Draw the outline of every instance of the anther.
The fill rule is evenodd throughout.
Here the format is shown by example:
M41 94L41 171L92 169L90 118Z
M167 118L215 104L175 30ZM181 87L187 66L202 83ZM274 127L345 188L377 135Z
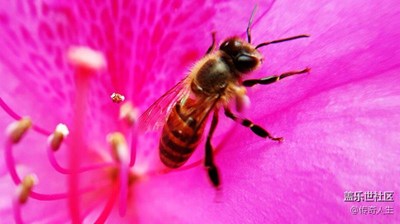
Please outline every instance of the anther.
M138 109L135 108L132 103L128 101L121 105L120 110L119 117L122 121L123 120L128 123L129 126L133 125L136 121L138 119L139 113Z
M107 136L107 140L109 143L112 149L113 154L115 158L118 162L127 162L129 158L128 153L128 149L126 140L122 133L118 132L116 132L108 135Z
M30 174L25 176L20 184L17 189L17 192L18 202L22 204L26 203L31 193L33 187L38 181L37 182L37 177L34 175Z
M90 70L98 70L102 69L106 67L106 60L101 52L94 50L84 46L75 46L69 48L67 54L68 59L71 64L77 67Z
M117 93L112 93L110 97L111 97L112 101L115 103L120 103L124 101L125 100L125 96L121 94Z
M24 135L28 129L32 126L32 121L27 117L23 118L22 118L18 121L16 121L12 123L7 127L7 131L6 131L12 143L18 143Z
M56 151L60 148L61 144L65 138L69 133L69 131L66 125L61 123L57 125L55 131L49 136L48 141L49 144L51 149L54 151Z

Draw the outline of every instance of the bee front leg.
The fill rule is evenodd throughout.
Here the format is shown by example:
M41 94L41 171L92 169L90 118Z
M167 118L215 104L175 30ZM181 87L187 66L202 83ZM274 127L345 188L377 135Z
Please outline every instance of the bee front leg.
M250 120L245 118L241 118L234 114L232 112L228 107L225 107L225 115L229 118L241 124L242 125L251 129L253 133L254 133L259 136L264 138L268 138L272 140L281 142L283 141L283 137L276 137L272 136L269 132L260 126L256 124L255 124Z
M216 32L215 31L211 33L212 39L212 43L210 47L208 49L206 53L206 55L210 53L214 50L216 41L216 37L214 36L216 36Z
M207 136L207 138L205 148L205 166L207 170L209 178L214 186L215 187L219 187L220 185L220 179L218 169L215 164L214 159L213 152L213 148L211 144L211 139L218 123L218 110L215 110L209 132Z
M271 84L280 80L281 79L291 76L300 74L307 73L310 71L310 68L305 68L305 69L298 71L291 71L283 73L280 75L276 75L265 77L266 78L256 79L244 80L242 84L242 85L247 87L251 87L257 84L268 85L266 84Z

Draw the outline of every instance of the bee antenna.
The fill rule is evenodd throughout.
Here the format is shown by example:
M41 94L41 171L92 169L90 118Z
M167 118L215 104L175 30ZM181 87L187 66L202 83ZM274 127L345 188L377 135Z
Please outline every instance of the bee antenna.
M288 38L278 39L279 40L270 41L259 44L254 48L257 49L258 49L258 48L272 44L279 43L283 42L297 39L302 38L306 38L311 36L307 34L303 34L301 35L293 36Z
M255 13L258 7L257 3L255 6L256 7L254 7L250 18L249 21L246 31L247 35L248 43L251 43L251 27Z

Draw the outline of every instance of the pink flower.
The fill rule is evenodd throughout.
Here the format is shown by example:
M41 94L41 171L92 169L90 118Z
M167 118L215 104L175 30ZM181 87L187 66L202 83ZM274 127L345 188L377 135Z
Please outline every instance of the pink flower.
M0 67L2 86L0 90L1 104L5 112L0 112L0 130L4 129L19 116L30 116L33 126L17 144L9 144L9 135L1 135L0 140L4 146L0 165L0 214L4 223L16 221L53 223L73 221L91 223L95 221L157 223L273 223L281 222L312 223L358 223L362 222L393 223L400 220L398 210L400 150L398 111L400 107L399 46L400 10L395 1L354 1L342 2L320 1L260 1L252 30L252 42L256 43L306 33L312 37L261 48L264 59L262 68L248 77L255 78L311 67L311 73L285 79L273 85L248 88L252 103L244 115L285 140L282 144L260 138L245 128L221 117L213 142L217 151L216 162L221 172L222 191L216 192L208 180L201 162L205 150L201 144L185 168L163 174L157 164L158 139L156 134L139 135L136 154L128 155L135 142L131 128L119 118L120 106L109 98L112 93L120 93L142 111L185 75L192 64L201 58L211 43L211 31L215 30L219 44L227 36L238 35L243 37L254 3L234 1L190 2L172 1L136 3L132 1L115 1L111 4L82 1L47 1L2 3L0 15ZM68 64L67 52L75 46L86 46L104 54L107 67L102 70L82 70L81 66ZM56 152L48 149L47 138L59 123L67 124L71 132ZM380 193L394 193L394 202L365 202L371 190L375 200ZM34 174L39 181L33 184L35 178L25 178L25 189L30 197L23 204L19 180ZM363 202L348 202L349 192L355 193L363 191ZM126 140L126 144L117 136L108 144L106 135L120 131ZM126 150L112 152L116 145Z

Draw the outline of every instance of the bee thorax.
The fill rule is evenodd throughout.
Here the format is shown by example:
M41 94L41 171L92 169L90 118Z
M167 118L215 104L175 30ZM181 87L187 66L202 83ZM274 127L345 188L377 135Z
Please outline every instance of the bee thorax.
M193 83L196 85L192 85L192 90L195 92L199 92L200 89L204 93L209 94L222 93L225 89L230 81L232 80L233 76L230 67L224 59L215 57L217 58L212 58L204 62L199 68Z

